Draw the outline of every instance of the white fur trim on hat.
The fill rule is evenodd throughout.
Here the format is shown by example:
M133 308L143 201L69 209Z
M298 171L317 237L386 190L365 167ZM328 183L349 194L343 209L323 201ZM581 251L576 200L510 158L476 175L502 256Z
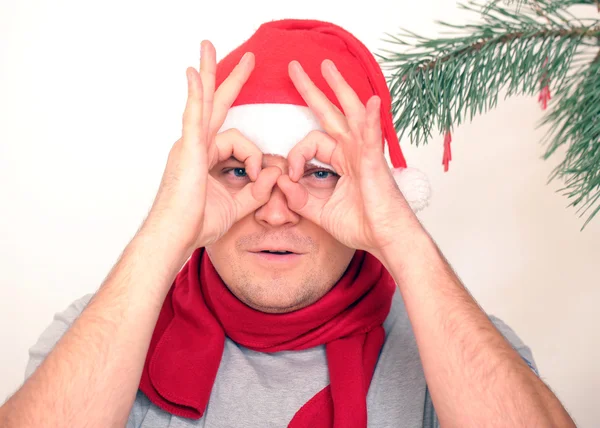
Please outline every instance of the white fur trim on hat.
M323 130L314 114L309 107L297 105L269 103L271 104L250 104L235 106L229 109L225 120L219 132L234 128L238 130L264 153L287 157L292 148L312 130ZM396 183L411 207L416 213L427 206L431 192L429 181L424 173L414 168L399 168L392 171ZM333 170L333 167L317 160L312 158L311 162L319 166Z
M323 130L316 117L308 107L290 104L272 104L251 104L235 106L229 109L226 118L220 131L236 128L247 138L251 141L265 154L272 154L287 157L292 148L312 130ZM321 167L333 168L313 158L312 162Z
M394 179L402 193L414 212L418 212L427 207L431 196L431 188L430 183L426 175L418 169L408 167L410 168L396 168L392 170Z

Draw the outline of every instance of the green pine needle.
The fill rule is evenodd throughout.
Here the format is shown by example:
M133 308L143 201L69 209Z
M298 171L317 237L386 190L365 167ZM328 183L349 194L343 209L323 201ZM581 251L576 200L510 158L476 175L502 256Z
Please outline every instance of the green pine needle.
M600 210L600 57L589 58L591 48L596 53L600 38L600 20L581 20L571 15L566 7L576 4L597 4L595 0L582 1L568 0L531 0L519 2L516 9L511 9L495 1L483 5L472 1L459 7L479 14L481 23L459 26L444 22L437 23L452 32L448 37L428 38L403 29L395 35L386 34L386 42L401 48L402 53L389 49L376 54L383 69L390 70L388 82L393 101L392 106L395 127L401 139L407 132L411 141L417 145L426 143L435 133L439 134L496 107L500 91L505 91L505 98L514 95L537 95L544 86L549 85L553 91L554 107L544 119L541 125L550 125L545 160L562 145L568 146L565 158L553 172L549 180L559 177L565 181L564 193L574 201L569 206L579 206L582 213L592 211L582 230Z
M568 198L573 200L569 206L579 206L580 216L591 210L588 220L584 224L582 230L600 210L600 161L600 52L590 65L579 70L571 77L569 83L560 88L555 94L557 101L555 107L542 121L543 125L550 125L549 131L546 135L545 142L548 146L544 158L548 159L560 146L567 145L567 151L564 159L554 170L549 180L559 177L565 182L565 186L561 190Z

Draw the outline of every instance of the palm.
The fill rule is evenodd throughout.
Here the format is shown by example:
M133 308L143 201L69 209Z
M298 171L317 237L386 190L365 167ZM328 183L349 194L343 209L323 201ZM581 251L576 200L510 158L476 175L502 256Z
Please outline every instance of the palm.
M177 212L178 221L170 226L171 230L179 234L193 233L193 245L202 236L202 242L208 241L213 242L226 231L230 219L235 217L235 205L232 197L221 184L209 174L210 158L218 156L214 146L207 148L202 145L186 145L182 139L176 142L171 151L162 181L161 190L155 204L157 210L163 212L173 210ZM207 199L210 203L209 210L205 207Z
M205 244L209 244L213 243L227 231L233 224L238 216L236 204L233 197L227 189L213 177L209 175L207 182L207 200L210 201L210 206L206 206L204 213L202 228L202 233Z
M333 194L328 201L323 207L320 214L320 220L321 226L333 236L345 245L351 248L359 248L371 240L370 235L370 231L366 223L360 220L365 218L363 198L355 183L356 179L350 176L342 176L338 182Z
M389 237L375 231L386 230L385 225L398 215L393 212L396 205L390 201L403 198L394 183L393 177L386 171L384 157L378 153L374 156L366 150L351 150L346 146L338 144L335 149L332 158L335 169L349 172L341 176L331 197L323 207L320 214L320 222L324 228L346 246L368 250L385 242Z

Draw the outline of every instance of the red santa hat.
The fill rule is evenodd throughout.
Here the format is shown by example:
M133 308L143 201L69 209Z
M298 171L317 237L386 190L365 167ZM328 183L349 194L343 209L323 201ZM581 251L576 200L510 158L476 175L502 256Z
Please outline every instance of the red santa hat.
M373 94L381 97L382 150L387 146L394 177L400 189L414 211L420 210L427 206L431 191L428 180L423 173L413 168L408 168L393 123L390 93L381 68L368 48L349 32L332 23L314 20L285 19L262 24L250 38L220 61L217 66L216 77L217 87L224 81L246 52L252 52L255 56L255 68L237 98L229 110L221 131L235 128L259 147L263 153L287 156L292 147L312 130L323 130L317 118L298 92L288 74L288 65L293 60L297 60L311 79L333 104L343 111L335 95L321 74L321 64L324 59L331 59L364 105ZM332 168L314 159L313 163Z

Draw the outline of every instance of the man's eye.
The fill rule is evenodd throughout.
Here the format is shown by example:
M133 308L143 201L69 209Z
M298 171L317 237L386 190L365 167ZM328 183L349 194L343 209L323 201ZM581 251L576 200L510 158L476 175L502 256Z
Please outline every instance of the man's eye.
M313 175L316 178L320 180L325 180L325 179L338 176L337 174L331 171L327 170L317 170L319 171L314 171L309 174Z
M228 170L227 169L226 173L232 173L235 177L240 178L244 178L247 176L245 168L233 168Z

